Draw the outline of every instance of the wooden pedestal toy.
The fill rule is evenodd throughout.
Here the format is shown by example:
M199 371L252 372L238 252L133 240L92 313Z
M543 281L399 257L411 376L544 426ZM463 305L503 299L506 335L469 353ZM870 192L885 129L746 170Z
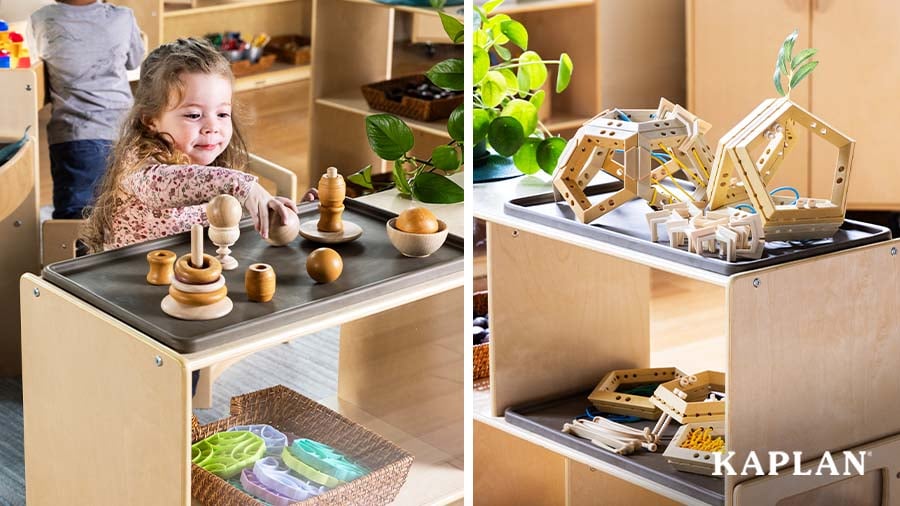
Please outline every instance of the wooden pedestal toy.
M337 244L354 240L362 234L362 227L351 222L346 222L341 219L344 208L343 202L346 195L346 189L344 180L335 167L329 167L326 172L320 179L318 185L319 206L320 216L318 220L310 220L300 225L300 235L309 240L325 244Z

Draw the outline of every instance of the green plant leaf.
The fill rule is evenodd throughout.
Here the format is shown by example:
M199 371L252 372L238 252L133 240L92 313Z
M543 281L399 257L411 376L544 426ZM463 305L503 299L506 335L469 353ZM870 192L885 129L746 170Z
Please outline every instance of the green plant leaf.
M779 53L779 65L783 74L788 74L788 68L791 63L793 48L800 32L796 28L785 40L782 46L782 50Z
M443 203L445 204L463 202L464 198L464 189L445 176L429 172L421 172L413 181L412 188L414 197L425 203Z
M529 100L535 107L536 110L539 110L543 103L545 99L546 94L544 90L537 90Z
M515 94L518 89L517 79L516 76L511 69L505 68L497 70L504 76L506 83L506 93L510 95Z
M473 143L478 143L487 137L490 124L492 118L488 111L483 109L474 109L472 113L473 133Z
M434 9L441 9L445 6L446 2L446 0L429 0L430 6Z
M473 33L473 48L477 47L483 50L487 45L489 41L489 37L484 30L478 30Z
M534 90L540 88L546 80L548 73L547 68L539 55L532 51L526 51L521 54L519 58L520 72L525 71L529 78L529 89Z
M537 161L537 149L541 139L533 138L527 138L520 148L513 156L513 161L516 167L522 172L526 174L533 174L539 171L540 167Z
M527 50L528 42L528 33L524 25L514 20L508 20L501 23L500 27L503 34L507 36L511 41L523 50Z
M500 115L501 117L508 116L515 118L521 125L524 133L527 137L534 131L537 125L537 110L531 102L520 99L512 99L504 107Z
M510 51L501 45L494 45L494 49L498 56L505 61L509 61L511 57Z
M807 48L802 51L792 59L791 64L791 69L794 70L805 61L810 58L817 53L817 49L813 48Z
M501 4L505 0L490 0L485 2L481 8L485 14L490 14L495 8Z
M792 75L790 83L790 89L796 88L797 84L811 72L812 72L819 62L817 61L813 61L807 63L803 65Z
M531 78L529 73L522 67L518 68L517 80L515 88L514 87L515 91L510 90L511 95L517 91L517 92L520 97L526 97L530 90Z
M385 160L398 160L414 146L414 137L410 128L401 120L395 116L388 114L374 114L366 117L365 124L367 137L371 148L379 157Z
M436 63L430 70L426 72L426 75L431 82L442 88L452 90L464 90L463 60L459 58L452 58Z
M787 66L786 65L784 55L784 45L779 50L776 63L776 67L780 70L782 74L788 74Z
M537 162L542 170L547 173L552 175L556 167L559 158L565 149L567 143L562 137L552 137L542 141L537 148Z
M511 156L521 147L525 140L524 132L521 124L513 117L506 116L496 118L492 120L488 129L488 141L497 153L503 156Z
M500 104L506 95L506 80L502 73L495 71L489 71L479 87L480 94L482 98L483 104L487 107L495 107Z
M447 125L447 130L451 137L453 139L460 143L464 143L464 135L465 131L464 122L464 104L459 104L451 113Z
M488 53L478 46L472 48L473 56L473 83L476 85L482 81L490 68L490 59Z
M570 82L573 69L573 64L571 59L567 53L562 53L559 62L559 66L556 84L556 92L560 93L566 89Z
M473 7L475 11L478 15L479 16L478 20L480 21L480 26L482 27L486 24L488 20L487 13L480 7L476 5Z
M347 176L347 180L353 183L369 190L374 190L371 177L372 165L368 165L356 173Z
M780 66L776 64L773 80L776 90L780 96L786 96L781 82L781 75Z
M392 177L398 191L401 195L408 196L412 194L412 191L408 181L406 173L403 167L404 162L395 159Z
M509 15L502 13L491 16L484 26L485 30L494 31L495 29L499 29L502 23L511 19ZM500 31L494 34L497 38L497 42L503 44L507 43L510 40Z
M456 149L447 145L442 145L435 148L432 153L432 162L437 169L447 172L452 172L457 170L460 165L460 161Z
M459 20L454 17L439 11L438 13L440 17L443 28L452 42L457 43L462 43L464 38L464 26Z

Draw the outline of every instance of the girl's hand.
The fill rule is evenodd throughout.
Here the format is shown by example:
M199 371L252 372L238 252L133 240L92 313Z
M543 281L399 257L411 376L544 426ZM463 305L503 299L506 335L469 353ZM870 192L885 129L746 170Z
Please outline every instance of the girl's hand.
M280 215L282 223L286 223L287 217L289 212L297 212L296 204L285 197L274 197L270 194L258 183L254 183L247 198L244 203L244 207L247 209L253 220L255 228L263 238L268 238L269 216L270 210Z

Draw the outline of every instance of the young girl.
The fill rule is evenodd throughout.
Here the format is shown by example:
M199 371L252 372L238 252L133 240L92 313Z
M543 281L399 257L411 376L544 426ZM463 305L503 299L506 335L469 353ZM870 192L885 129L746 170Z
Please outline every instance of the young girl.
M284 223L289 212L296 212L296 205L287 198L272 196L258 184L256 177L237 170L246 167L248 156L243 138L232 114L233 77L228 61L207 42L195 39L180 39L153 50L142 64L141 77L134 99L134 105L123 126L120 137L113 151L107 172L98 190L98 195L85 227L84 240L94 252L122 247L133 243L188 231L193 223L207 224L204 204L217 195L226 193L236 197L249 212L259 233L267 238L269 211L280 214Z

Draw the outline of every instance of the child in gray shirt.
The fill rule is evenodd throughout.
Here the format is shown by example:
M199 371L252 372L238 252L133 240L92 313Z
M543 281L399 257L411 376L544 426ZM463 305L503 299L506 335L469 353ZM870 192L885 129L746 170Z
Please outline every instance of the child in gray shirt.
M82 218L82 209L93 201L94 187L105 171L108 154L117 135L120 121L131 108L133 99L125 71L139 67L145 50L132 10L92 0L58 0L55 4L45 6L32 14L28 28L32 53L44 61L48 76L52 113L47 128L53 183L53 218Z

